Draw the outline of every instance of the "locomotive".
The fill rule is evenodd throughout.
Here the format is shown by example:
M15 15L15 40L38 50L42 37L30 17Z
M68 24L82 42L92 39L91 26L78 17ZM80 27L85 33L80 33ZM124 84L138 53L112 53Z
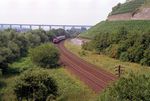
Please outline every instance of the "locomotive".
M61 41L66 39L66 36L64 34L63 36L59 36L54 38L53 41L53 43L59 43Z

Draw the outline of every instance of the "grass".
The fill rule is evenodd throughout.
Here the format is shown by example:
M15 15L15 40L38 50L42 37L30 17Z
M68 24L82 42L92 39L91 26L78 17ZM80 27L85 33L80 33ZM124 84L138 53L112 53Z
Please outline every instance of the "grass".
M145 8L146 6L146 8L149 7L150 7L150 1L148 0L146 0L144 4L141 6Z
M134 1L124 3L124 4L119 5L121 6L116 6L113 8L111 13L110 14L110 15L114 15L119 14L132 12L137 11L135 10L142 6L145 2L147 0L132 0Z
M150 67L142 66L139 64L128 62L123 62L119 60L114 59L104 55L98 55L94 53L89 51L85 51L83 50L82 50L81 46L78 46L70 42L69 41L68 39L66 42L65 40L65 47L72 52L81 58L91 63L96 65L100 68L102 68L114 74L115 74L115 66L120 65L122 65L123 66L125 71L125 75L126 75L131 72L138 73L138 74L140 73L149 74L150 72ZM80 53L83 53L83 51L84 51L84 54L84 55Z
M90 39L94 38L95 35L103 33L114 33L112 34L118 33L121 28L124 27L125 27L128 32L131 33L144 33L149 31L150 29L150 20L148 21L142 20L144 21L140 20L142 21L139 20L137 21L131 20L133 21L103 21L99 23L87 31L79 35L79 37L87 38Z
M94 100L96 95L92 92L93 91L87 88L89 87L86 86L81 82L73 75L69 73L66 69L62 68L57 68L59 69L47 69L52 77L55 79L58 85L60 97L59 96L59 101L92 101ZM2 101L16 101L16 98L14 94L13 89L14 83L16 79L20 74L17 74L9 76L4 76L1 78L1 82L3 82L4 86L0 88L0 94L2 98ZM29 68L36 68L36 67L31 61L29 57L26 57L10 65L11 68L16 69L21 73Z

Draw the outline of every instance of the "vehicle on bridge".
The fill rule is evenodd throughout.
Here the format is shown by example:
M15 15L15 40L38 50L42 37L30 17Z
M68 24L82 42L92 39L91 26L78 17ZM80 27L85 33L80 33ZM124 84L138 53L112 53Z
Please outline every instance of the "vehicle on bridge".
M60 36L53 38L53 43L57 44L58 43L61 41L66 39L66 36L64 35L62 36Z

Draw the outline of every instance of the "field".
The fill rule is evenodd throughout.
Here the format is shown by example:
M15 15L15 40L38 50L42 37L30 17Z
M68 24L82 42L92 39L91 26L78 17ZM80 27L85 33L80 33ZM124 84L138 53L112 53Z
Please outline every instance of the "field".
M90 39L94 38L95 35L102 33L114 33L114 34L118 32L120 28L125 27L126 29L126 31L127 29L129 33L144 33L150 30L150 21L104 21L102 22L101 22L96 25L84 33L80 34L79 37L87 38Z
M142 66L139 64L128 62L123 62L119 60L114 59L104 55L98 55L92 52L88 51L82 50L80 46L75 45L71 43L67 40L65 43L65 47L78 56L87 61L98 66L100 68L102 68L110 72L115 74L115 66L116 66L120 65L124 67L125 73L124 71L124 75L128 75L131 71L132 72L136 73L141 74L139 73L144 74L149 74L150 72L150 67Z
M83 84L78 80L77 79L74 75L70 74L67 70L61 67L62 68L54 69L47 69L52 77L55 79L58 85L59 91L60 97L59 95L58 101L93 101L95 97L95 95L88 87ZM0 87L0 94L2 99L0 100L5 101L15 101L15 96L13 92L13 87L15 80L19 75L19 73L21 73L29 68L37 68L31 61L29 57L26 57L19 60L20 61L14 62L14 63L10 65L11 69L10 72L11 70L10 74L6 75L2 78L1 77L1 82L3 83Z

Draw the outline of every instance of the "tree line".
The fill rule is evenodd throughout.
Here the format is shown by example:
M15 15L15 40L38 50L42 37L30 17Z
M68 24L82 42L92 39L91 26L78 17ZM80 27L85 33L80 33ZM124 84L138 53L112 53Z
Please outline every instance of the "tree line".
M62 29L58 29L56 30L54 29L50 31L45 31L41 29L37 30L34 30L26 32L18 32L15 30L9 29L7 29L3 31L0 31L0 71L1 69L2 73L6 73L8 69L8 65L21 57L26 56L28 52L29 48L32 48L37 46L43 43L48 43L46 42L52 41L52 39L56 36L60 35L64 35L69 36L69 35L66 31Z
M113 33L105 32L97 34L94 38L93 40L88 43L83 44L82 47L82 48L86 50L94 51L98 54L102 54L101 53L109 56L113 58L119 59L123 61L128 61L143 64L141 65L145 65L150 66L150 31L149 31L142 33L143 32L136 30L138 31L128 32L128 31L125 27L121 27L118 31L117 33Z

